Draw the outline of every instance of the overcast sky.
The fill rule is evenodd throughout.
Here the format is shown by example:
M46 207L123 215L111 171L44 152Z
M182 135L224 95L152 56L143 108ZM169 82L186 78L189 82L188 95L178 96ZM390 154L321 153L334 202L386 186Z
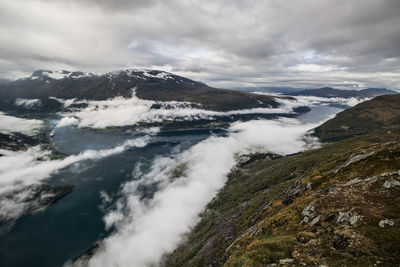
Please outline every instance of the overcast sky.
M175 0L37 0L0 0L0 77L14 78L26 75L36 69L61 69L103 72L126 68L149 68L165 70L219 87L260 86L291 86L295 87L344 86L400 88L400 0L299 0L293 1L271 0Z

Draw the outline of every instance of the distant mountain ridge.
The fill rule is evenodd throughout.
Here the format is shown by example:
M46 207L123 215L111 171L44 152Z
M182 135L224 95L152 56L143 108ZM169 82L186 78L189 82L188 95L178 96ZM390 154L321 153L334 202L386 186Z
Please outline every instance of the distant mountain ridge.
M329 87L326 87L318 89L312 89L295 92L288 93L288 95L297 96L308 96L327 97L329 98L336 97L351 98L349 97L362 98L371 98L382 95L394 94L398 94L398 92L385 88L371 88L360 90L350 90L336 89Z
M129 69L100 74L77 71L56 71L42 70L36 71L29 77L0 85L0 108L13 108L17 99L41 100L41 110L57 110L60 103L50 97L65 99L72 99L105 100L116 96L131 97L132 89L136 88L136 95L142 99L160 101L184 101L196 103L207 109L222 111L250 108L265 107L276 107L280 105L273 96L259 95L231 90L212 88L201 82L194 81L184 77L158 70L133 70Z

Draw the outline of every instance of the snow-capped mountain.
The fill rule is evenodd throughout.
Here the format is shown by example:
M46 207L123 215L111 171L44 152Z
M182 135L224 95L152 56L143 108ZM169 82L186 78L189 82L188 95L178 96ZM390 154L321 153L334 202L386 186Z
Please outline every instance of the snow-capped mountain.
M37 111L54 111L59 109L62 105L54 98L66 100L71 99L104 100L119 96L128 98L132 96L132 90L135 89L137 96L142 99L160 101L182 101L196 103L207 109L218 110L222 111L258 107L278 107L279 103L274 101L274 97L230 90L212 88L203 83L163 71L155 70L147 70L127 69L102 74L98 74L89 72L60 70L62 71L40 70L36 71L29 77L0 85L0 108L4 109L17 108L21 109L29 107L32 111L32 103L41 103L33 107Z

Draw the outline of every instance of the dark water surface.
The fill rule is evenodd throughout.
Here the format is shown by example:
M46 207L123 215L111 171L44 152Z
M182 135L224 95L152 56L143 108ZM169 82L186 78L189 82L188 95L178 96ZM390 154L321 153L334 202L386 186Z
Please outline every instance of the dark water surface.
M3 229L0 238L0 266L60 266L68 260L79 255L88 248L96 241L104 238L107 233L104 229L104 224L102 220L104 213L99 207L101 203L100 192L104 191L111 195L115 194L119 191L121 183L134 179L131 174L137 163L143 164L141 168L149 166L156 155L169 155L173 151L181 151L186 149L209 136L211 131L191 131L187 133L173 133L161 134L152 138L147 146L143 148L133 148L119 154L96 160L88 160L74 164L60 171L48 180L48 184L54 185L63 184L73 184L78 186L75 191L52 206L31 216L23 217L12 226L11 230ZM58 129L54 139L55 146L65 153L75 154L88 149L105 149L114 147L129 139L137 138L139 136L118 134L103 134L64 127Z
M142 168L149 169L154 158L160 155L166 156L185 150L213 134L225 134L220 130L191 130L189 131L173 131L160 133L152 137L148 145L142 148L131 148L122 153L97 160L88 160L77 163L61 170L48 179L47 183L52 185L67 184L77 185L76 190L45 210L19 219L13 226L0 228L0 266L27 266L34 267L61 266L66 262L78 256L97 241L106 237L108 233L105 229L102 219L105 213L100 207L102 202L99 192L103 191L112 196L116 195L124 182L136 179L132 175L133 171L138 163L142 164ZM121 134L99 133L67 127L57 129L56 134L53 139L56 146L60 151L69 154L76 154L88 149L106 149L114 147L129 139L138 138L144 134ZM338 112L339 108L325 106L313 108L311 112L298 117L303 123L316 122Z

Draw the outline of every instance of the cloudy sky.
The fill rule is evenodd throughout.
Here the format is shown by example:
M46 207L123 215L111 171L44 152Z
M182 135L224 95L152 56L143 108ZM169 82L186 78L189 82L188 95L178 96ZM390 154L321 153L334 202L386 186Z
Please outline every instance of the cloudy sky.
M274 0L165 0L161 1L141 0L0 0L0 77L13 78L24 76L37 69L60 69L104 72L124 68L151 68L169 71L218 87L267 86L316 87L325 85L341 87L386 87L400 89L400 0L307 0L288 1Z

